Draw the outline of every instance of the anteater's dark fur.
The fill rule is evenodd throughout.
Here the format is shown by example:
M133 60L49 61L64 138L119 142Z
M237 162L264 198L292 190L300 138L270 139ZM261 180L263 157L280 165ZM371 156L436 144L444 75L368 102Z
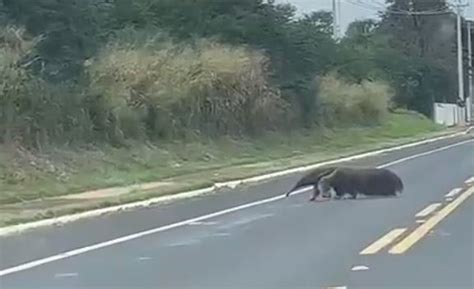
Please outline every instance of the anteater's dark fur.
M388 169L378 168L339 168L321 178L319 184L323 191L326 192L330 187L334 188L337 197L341 197L345 194L349 194L354 198L356 198L358 193L370 196L394 196L402 192L404 187L401 179L394 173Z
M387 169L371 168L328 167L323 167L311 171L305 175L287 195L288 197L291 192L300 187L313 185L313 194L310 200L314 200L322 193L325 197L332 187L336 193L336 198L340 198L346 194L350 194L352 198L356 198L357 194L387 196L393 196L403 191L403 182L396 174Z

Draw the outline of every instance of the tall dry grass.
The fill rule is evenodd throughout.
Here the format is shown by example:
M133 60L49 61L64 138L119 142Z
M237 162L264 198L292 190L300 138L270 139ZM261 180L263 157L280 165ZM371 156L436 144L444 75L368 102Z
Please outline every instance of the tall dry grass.
M95 142L102 141L123 146L129 140L153 140L199 134L210 136L253 134L289 127L295 127L298 109L287 104L280 95L280 91L270 84L269 60L262 52L243 46L233 46L203 39L190 43L174 43L167 35L143 33L132 29L122 31L92 59L86 60L84 67L87 77L81 84L51 84L42 80L41 75L30 72L30 66L35 60L35 45L42 39L29 37L22 28L11 26L0 28L0 143L17 143L38 148L47 143ZM373 124L381 121L385 117L392 94L390 87L382 82L364 82L356 84L342 80L333 75L327 75L319 83L320 110L323 114L323 124L331 125L346 124Z
M380 122L387 116L390 103L394 93L389 85L380 81L362 81L361 84L348 82L332 74L321 77L319 88L319 95L321 102L323 113L323 122L330 125L334 125L341 124L345 125L350 124L376 124Z
M145 41L116 41L110 44L92 61L88 65L92 91L96 94L102 95L111 115L115 119L116 129L125 135L129 135L134 131L136 136L151 137L175 136L190 131L197 131L212 134L253 133L263 129L276 128L281 120L284 112L285 104L278 91L268 84L268 60L262 53L243 47L236 47L205 40L201 40L191 45L176 44L170 41L159 41L155 38L150 38Z

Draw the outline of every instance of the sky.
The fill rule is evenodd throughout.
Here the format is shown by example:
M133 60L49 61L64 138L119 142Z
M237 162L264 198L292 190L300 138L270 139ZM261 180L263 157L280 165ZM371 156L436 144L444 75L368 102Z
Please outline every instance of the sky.
M377 18L377 14L376 7L380 7L384 0L339 0L341 4L340 6L341 24L342 31L345 31L349 23L353 22L355 20L360 20L370 18ZM320 10L332 10L332 0L276 0L280 3L290 3L298 8L299 12L303 13ZM474 20L474 0L462 0L462 2L470 6L464 8L464 16L470 19ZM458 0L452 0L447 2L453 2ZM421 1L423 0L416 0Z

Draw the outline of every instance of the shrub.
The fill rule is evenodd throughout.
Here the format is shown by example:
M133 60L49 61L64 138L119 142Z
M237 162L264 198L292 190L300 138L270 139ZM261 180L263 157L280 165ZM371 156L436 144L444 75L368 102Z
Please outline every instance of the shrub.
M29 38L25 33L24 29L11 26L6 27L0 27L0 88L2 92L0 96L0 142L12 143L12 142L38 148L43 144L51 142L53 138L67 142L76 139L82 139L90 126L87 115L81 107L81 93L72 93L63 86L53 87L45 82L39 77L31 75L28 67L36 60L33 56L35 46L41 38Z
M357 123L360 124L376 124L383 120L387 113L393 93L391 87L385 83L380 81L363 81L359 84L347 82L333 75L322 76L319 86L319 91L323 113L323 121L327 124L331 125Z
M144 41L124 41L117 40L107 46L87 67L91 81L91 88L94 93L103 96L109 113L116 121L114 130L118 130L125 137L129 137L132 131L140 132L141 136L155 137L172 136L191 131L197 131L212 134L250 133L276 127L282 119L285 103L280 97L279 91L271 87L267 81L267 72L268 60L262 53L243 47L234 47L207 40L201 40L191 44L177 44L159 37L148 38Z

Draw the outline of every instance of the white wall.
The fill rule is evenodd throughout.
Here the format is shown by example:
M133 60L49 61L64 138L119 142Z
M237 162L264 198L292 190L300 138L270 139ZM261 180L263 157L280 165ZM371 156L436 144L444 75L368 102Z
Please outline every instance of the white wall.
M462 108L455 104L447 103L434 103L434 120L436 123L448 126L452 126L464 123L465 117L465 112L464 108Z

